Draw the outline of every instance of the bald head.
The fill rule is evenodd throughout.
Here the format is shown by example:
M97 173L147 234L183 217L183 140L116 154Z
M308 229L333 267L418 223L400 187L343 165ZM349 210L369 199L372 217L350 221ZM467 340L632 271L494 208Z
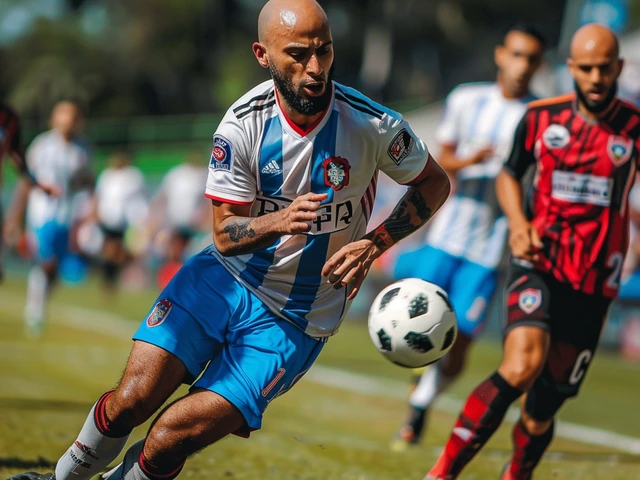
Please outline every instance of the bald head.
M300 126L312 122L315 116L325 111L332 97L331 75L334 57L333 44L329 23L326 14L316 0L269 0L262 9L258 23L259 41L253 44L253 51L260 65L269 70L280 95L281 104L290 115L300 115L296 121Z
M572 58L581 57L587 55L604 54L618 58L619 52L619 45L617 37L611 29L601 24L591 23L583 26L576 31L571 40L570 51Z
M293 31L298 27L300 23L311 24L322 27L328 28L328 20L326 14L320 5L314 0L269 0L261 10L258 21L258 29L259 43L268 44L273 34L280 34Z
M621 72L623 63L619 56L619 44L616 35L606 26L594 23L585 25L578 29L572 38L570 49L570 57L567 62L571 74L575 81L576 94L583 110L587 114L594 117L598 117L604 114L612 103L617 92L617 80Z

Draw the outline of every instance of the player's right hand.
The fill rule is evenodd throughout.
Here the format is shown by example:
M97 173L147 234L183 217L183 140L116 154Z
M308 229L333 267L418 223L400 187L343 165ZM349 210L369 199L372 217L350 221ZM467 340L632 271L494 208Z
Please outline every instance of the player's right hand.
M537 231L535 227L531 225L528 221L521 221L510 225L509 244L512 255L515 257L534 262L539 260L539 251L543 246Z
M296 234L305 233L309 231L311 227L310 222L316 219L318 215L316 211L320 208L321 202L329 198L327 193L322 194L308 193L298 197L286 208L280 211L280 226L279 230L285 234Z
M494 148L492 147L486 147L478 151L469 158L470 163L473 164L479 163L485 160L485 159L494 155Z

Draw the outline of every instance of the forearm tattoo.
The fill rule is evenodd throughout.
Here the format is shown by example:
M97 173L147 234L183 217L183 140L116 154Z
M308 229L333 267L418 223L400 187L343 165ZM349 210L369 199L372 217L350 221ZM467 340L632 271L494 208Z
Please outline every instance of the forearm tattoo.
M223 232L228 234L230 239L234 243L240 243L241 240L245 238L254 238L256 234L254 229L250 227L252 219L239 219L237 220L232 220L223 228Z
M387 249L397 242L414 232L428 221L432 214L432 210L427 205L425 200L420 191L416 189L412 189L401 201L386 221L368 236L376 245L383 250Z

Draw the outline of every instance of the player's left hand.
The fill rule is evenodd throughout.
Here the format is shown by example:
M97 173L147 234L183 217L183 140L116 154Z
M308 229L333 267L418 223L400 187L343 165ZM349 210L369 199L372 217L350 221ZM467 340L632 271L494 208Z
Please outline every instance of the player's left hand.
M343 247L330 258L325 264L322 271L322 275L328 278L328 282L338 287L344 287L349 285L350 290L348 294L348 300L352 300L357 294L373 263L383 252L370 240L364 239L350 243Z

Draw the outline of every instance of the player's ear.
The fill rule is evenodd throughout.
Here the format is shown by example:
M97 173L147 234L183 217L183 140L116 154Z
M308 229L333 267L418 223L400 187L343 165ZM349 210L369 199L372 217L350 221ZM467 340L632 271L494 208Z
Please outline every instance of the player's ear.
M569 71L571 75L575 78L574 71L575 67L575 63L572 58L567 58L566 63Z
M501 67L502 61L504 54L504 46L502 45L497 45L494 50L494 61L496 65L496 66Z
M269 68L269 63L266 47L262 44L258 42L255 42L252 47L253 52L259 64L264 68Z
M623 58L619 58L617 64L617 72L616 77L617 79L620 75L623 69L624 65L624 60Z

